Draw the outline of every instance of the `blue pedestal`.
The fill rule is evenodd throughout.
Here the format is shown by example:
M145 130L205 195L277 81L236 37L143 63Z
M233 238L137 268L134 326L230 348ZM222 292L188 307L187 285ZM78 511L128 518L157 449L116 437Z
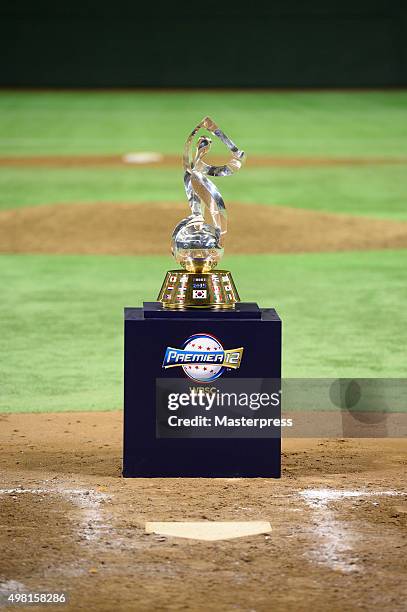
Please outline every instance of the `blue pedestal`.
M179 311L164 310L159 303L144 303L144 308L125 308L124 415L124 442L123 475L127 477L280 477L281 440L279 427L252 426L252 422L261 423L261 419L280 419L280 406L253 409L243 405L225 411L191 406L168 409L167 400L171 391L184 392L213 389L224 392L279 389L281 374L281 321L274 309L259 309L256 304L241 303L232 311L195 310ZM186 420L181 427L167 425L176 421L178 416L191 417L195 415L211 421L211 426L191 426L185 427ZM249 427L238 426L224 427L221 423L230 423L229 418L238 416L235 421L250 423ZM242 349L239 368L227 366L237 361L233 349ZM223 347L225 361L219 366L219 353ZM213 377L198 381L191 378L196 370L196 376ZM193 338L199 338L195 349ZM208 346L203 346L206 338Z

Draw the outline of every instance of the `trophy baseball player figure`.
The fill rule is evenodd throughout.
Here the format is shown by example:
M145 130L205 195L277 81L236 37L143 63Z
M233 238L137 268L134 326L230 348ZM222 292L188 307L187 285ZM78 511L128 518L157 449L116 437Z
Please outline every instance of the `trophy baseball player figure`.
M192 132L185 143L183 159L185 189L191 211L190 215L184 219L175 227L172 237L172 254L183 269L168 271L158 297L164 307L173 309L196 308L231 309L240 300L230 272L223 270L215 270L224 252L224 237L227 231L227 214L224 202L220 193L208 176L215 177L229 176L240 169L245 159L245 155L220 129L211 118L205 117ZM195 153L192 157L192 148L195 136L201 129L205 129L224 143L231 153L231 157L227 164L219 166L208 164L205 160L213 141L207 136L199 136Z

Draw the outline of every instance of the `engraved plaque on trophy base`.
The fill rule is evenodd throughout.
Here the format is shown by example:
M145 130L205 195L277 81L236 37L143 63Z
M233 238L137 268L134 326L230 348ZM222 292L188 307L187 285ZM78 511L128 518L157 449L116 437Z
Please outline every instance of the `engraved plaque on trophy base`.
M235 304L240 301L231 273L224 270L214 270L204 273L188 272L184 270L172 270L167 273L163 284L157 299L162 303L165 308L179 309L182 308L198 308L227 309L234 308Z

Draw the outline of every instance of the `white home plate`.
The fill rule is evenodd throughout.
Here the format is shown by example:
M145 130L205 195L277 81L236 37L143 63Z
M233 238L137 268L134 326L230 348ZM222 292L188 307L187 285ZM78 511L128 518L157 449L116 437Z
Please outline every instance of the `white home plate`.
M260 521L238 522L233 521L227 522L212 522L207 521L203 522L146 522L145 527L146 533L153 533L159 535L210 541L230 539L241 537L270 533L271 531L271 524L267 521Z
M131 153L125 154L122 158L125 163L134 164L140 164L157 163L163 160L163 155L159 153L153 152L133 152Z

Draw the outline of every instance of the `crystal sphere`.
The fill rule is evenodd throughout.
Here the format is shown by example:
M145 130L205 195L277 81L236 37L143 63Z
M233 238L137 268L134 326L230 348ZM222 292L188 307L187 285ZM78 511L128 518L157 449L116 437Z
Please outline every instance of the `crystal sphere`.
M185 219L175 228L172 239L172 252L177 262L186 270L192 272L207 272L216 267L223 254L223 248L220 244L221 233L219 229L206 223L203 218L192 215Z

